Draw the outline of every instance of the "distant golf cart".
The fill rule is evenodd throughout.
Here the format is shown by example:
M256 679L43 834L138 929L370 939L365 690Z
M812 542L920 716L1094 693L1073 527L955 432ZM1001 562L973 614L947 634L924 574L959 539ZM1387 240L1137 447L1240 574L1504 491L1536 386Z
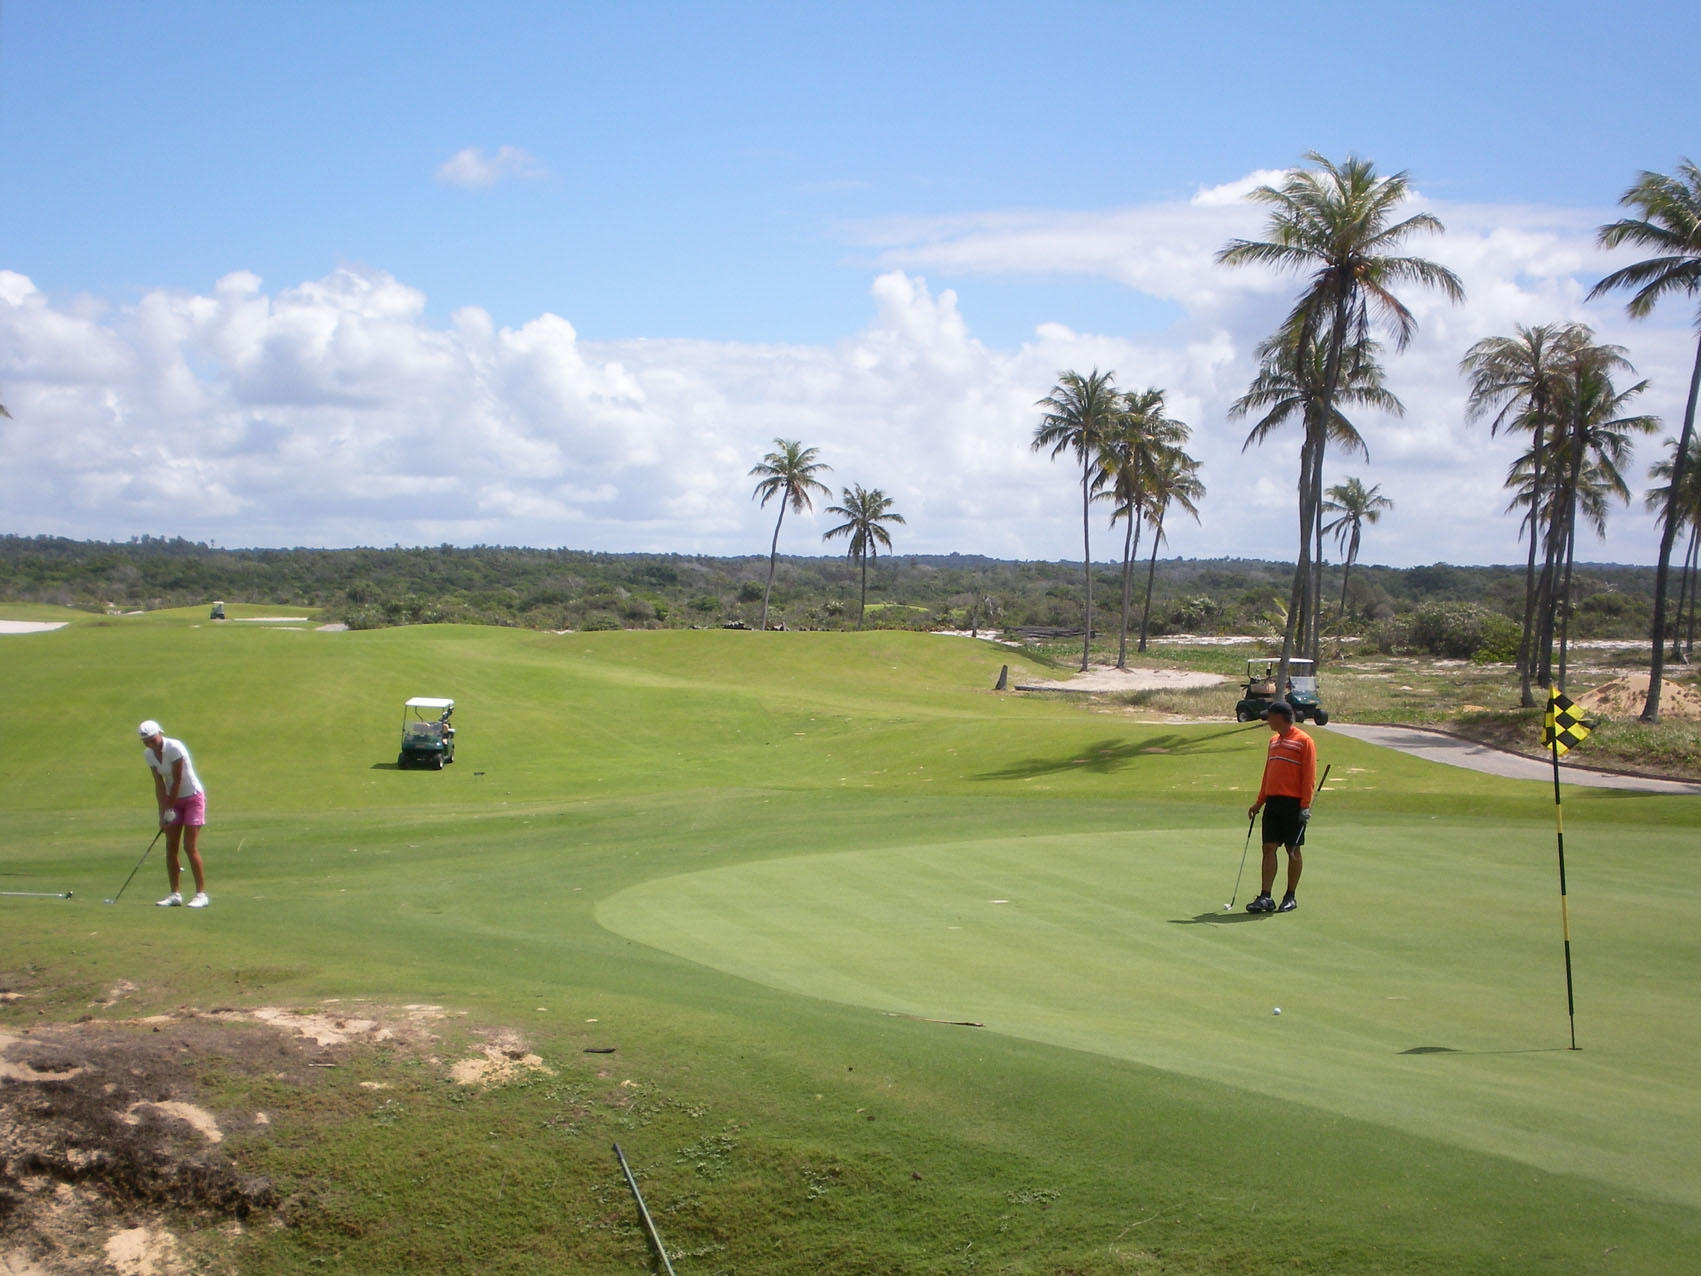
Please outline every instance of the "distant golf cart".
M1237 722L1247 722L1263 718L1271 703L1281 698L1291 705L1296 723L1311 719L1319 725L1327 725L1330 716L1320 703L1314 662L1309 659L1289 658L1289 687L1286 695L1278 696L1275 679L1278 660L1263 658L1247 659L1246 679L1235 711Z
M217 621L221 621L226 620L225 602L221 601L215 601L212 605L210 615L210 619Z
M439 770L445 765L454 761L455 743L455 728L449 724L455 702L451 699L428 697L414 697L405 702L401 748L397 760L398 769L421 768Z

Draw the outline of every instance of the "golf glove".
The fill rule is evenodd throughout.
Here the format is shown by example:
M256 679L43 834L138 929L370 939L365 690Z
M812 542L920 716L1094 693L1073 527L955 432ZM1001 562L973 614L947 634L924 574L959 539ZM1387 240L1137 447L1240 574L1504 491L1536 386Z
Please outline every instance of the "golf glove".
M1299 814L1299 820L1302 826L1308 825L1311 816L1311 812L1309 808L1302 808Z

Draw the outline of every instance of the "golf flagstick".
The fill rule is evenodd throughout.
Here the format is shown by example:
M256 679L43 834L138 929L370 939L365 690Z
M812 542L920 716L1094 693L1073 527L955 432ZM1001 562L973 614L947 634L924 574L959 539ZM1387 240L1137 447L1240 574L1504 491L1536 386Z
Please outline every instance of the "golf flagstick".
M1587 736L1592 728L1582 718L1575 705L1555 685L1549 688L1549 698L1544 725L1544 743L1550 752L1554 795L1564 962L1571 1049L1578 1050L1576 1042L1571 952L1567 900L1559 762L1560 756Z

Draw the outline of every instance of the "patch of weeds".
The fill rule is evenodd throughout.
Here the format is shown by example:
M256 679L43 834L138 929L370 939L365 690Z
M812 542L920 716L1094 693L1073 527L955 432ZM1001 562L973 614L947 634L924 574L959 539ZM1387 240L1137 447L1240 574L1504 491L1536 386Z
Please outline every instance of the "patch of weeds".
M800 1174L805 1184L805 1196L807 1201L815 1201L826 1197L834 1186L838 1184L842 1173L841 1168L836 1165L817 1167L805 1164L800 1167Z
M381 1125L393 1125L404 1116L406 1112L405 1106L395 1098L386 1098L370 1115L372 1120Z
M1042 1208L1060 1199L1061 1190L1046 1188L1028 1188L1007 1193L1006 1198L1011 1205L1028 1205L1039 1204Z
M717 1178L729 1168L731 1156L738 1145L728 1134L710 1134L693 1143L679 1149L676 1159L681 1164L690 1165L698 1175L709 1179Z

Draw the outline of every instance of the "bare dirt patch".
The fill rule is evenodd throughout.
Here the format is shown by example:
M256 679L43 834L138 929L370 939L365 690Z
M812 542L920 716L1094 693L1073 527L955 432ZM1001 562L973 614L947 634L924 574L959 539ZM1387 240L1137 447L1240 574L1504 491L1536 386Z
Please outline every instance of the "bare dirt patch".
M1639 718L1646 701L1650 683L1650 674L1636 673L1613 679L1575 697L1575 702L1592 714L1618 718ZM1667 680L1662 682L1660 712L1661 718L1688 721L1701 721L1701 694L1692 686Z
M129 1020L0 1027L0 1276L179 1276L209 1268L187 1233L212 1226L239 1230L264 1218L279 1222L294 1208L265 1177L249 1173L229 1151L231 1135L266 1132L272 1120L266 1112L219 1106L231 1077L255 1078L301 1092L332 1085L336 1071L379 1045L434 1064L450 1079L481 1086L503 1085L546 1067L512 1030L486 1032L474 1058L450 1064L436 1056L443 1041L433 1028L450 1015L438 1006L385 1007L331 1002L308 1009L279 1008L192 1010Z

